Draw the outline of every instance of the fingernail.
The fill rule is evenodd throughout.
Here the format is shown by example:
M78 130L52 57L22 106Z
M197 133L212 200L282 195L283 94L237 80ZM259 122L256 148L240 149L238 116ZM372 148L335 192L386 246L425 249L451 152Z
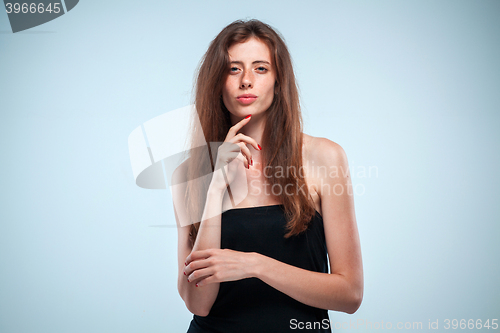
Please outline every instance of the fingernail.
M187 280L189 282L190 282L188 277Z
M198 284L196 282L196 287L198 287Z
M247 165L247 169L249 169L249 165Z
M185 261L185 266L187 266L187 263Z
M184 272L184 275L186 275L186 272Z
M259 149L262 150L262 147L258 144Z
M249 164L253 166L253 159L251 159L251 164Z
M245 118L246 119L250 117L251 117L251 115L247 115Z

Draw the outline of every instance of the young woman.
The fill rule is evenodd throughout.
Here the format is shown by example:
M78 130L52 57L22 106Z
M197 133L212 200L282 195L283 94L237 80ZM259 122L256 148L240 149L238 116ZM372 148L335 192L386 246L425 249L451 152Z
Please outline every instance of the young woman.
M190 156L173 174L174 183L180 184L173 192L175 214L178 226L178 255L179 265L178 290L188 309L194 314L188 332L282 332L300 330L331 333L328 310L340 311L352 314L359 308L363 295L363 278L362 261L348 164L345 152L339 145L325 138L314 137L303 133L298 93L291 58L282 37L270 26L257 20L242 21L238 20L225 27L211 43L200 65L195 88L195 107L201 128L194 130ZM209 144L207 150L195 144L195 137L201 135Z

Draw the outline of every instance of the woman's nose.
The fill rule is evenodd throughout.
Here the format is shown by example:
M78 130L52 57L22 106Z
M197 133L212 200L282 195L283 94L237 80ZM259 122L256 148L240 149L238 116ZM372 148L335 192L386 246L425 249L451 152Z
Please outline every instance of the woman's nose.
M243 88L247 88L252 86L252 82L251 73L247 72L244 72L241 81L241 87Z

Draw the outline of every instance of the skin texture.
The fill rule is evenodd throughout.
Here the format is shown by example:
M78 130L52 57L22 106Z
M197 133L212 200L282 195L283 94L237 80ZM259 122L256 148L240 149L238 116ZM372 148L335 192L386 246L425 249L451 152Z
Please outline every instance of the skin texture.
M317 208L323 219L331 273L318 273L295 267L254 252L249 253L220 248L220 216L207 220L205 225L219 228L205 228L204 233L193 249L186 248L187 230L179 230L179 292L192 313L202 316L207 316L216 298L220 282L238 280L250 277L257 277L272 287L307 305L330 310L354 313L360 306L363 296L363 276L361 252L355 213L351 182L347 157L341 146L325 138L317 138L304 134L303 165L313 165L317 168L324 166L328 173L319 173L305 166L306 181ZM233 126L226 140L240 144L243 161L252 163L247 172L250 179L257 170L262 176L262 166L260 159L260 150L254 147L260 141L265 122L267 108L271 105L274 94L275 73L271 63L270 51L265 44L253 37L243 43L234 45L229 50L230 61L241 61L233 65L223 90L223 100L231 115ZM251 194L237 207L248 207L276 204L272 197ZM211 216L220 211L220 204L225 202L223 190L215 186L210 191L209 202L218 208L212 208ZM235 97L248 92L259 97L250 105L240 105ZM261 60L268 61L269 65L253 62ZM250 113L252 117L244 119ZM265 187L263 181L259 186ZM267 72L261 69L266 66ZM337 173L329 172L335 169Z

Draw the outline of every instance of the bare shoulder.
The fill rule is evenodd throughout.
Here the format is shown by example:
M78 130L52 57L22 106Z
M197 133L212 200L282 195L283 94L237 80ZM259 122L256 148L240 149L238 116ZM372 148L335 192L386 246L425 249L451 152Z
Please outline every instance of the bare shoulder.
M338 183L344 182L345 178L349 178L349 169L347 163L347 157L342 147L338 144L326 138L320 137L314 137L303 133L303 159L306 181L312 197L315 203L316 209L323 217L325 205L328 205L328 188L332 188Z
M303 135L304 145L304 152L308 160L319 166L345 166L347 163L347 157L345 152L343 148L337 143L329 139L321 137L316 137L308 135L304 133Z

